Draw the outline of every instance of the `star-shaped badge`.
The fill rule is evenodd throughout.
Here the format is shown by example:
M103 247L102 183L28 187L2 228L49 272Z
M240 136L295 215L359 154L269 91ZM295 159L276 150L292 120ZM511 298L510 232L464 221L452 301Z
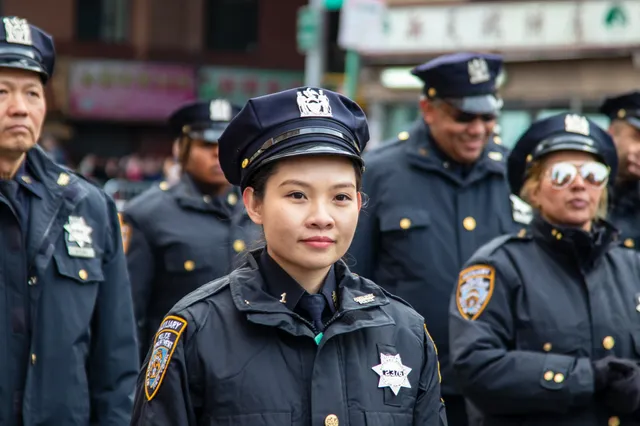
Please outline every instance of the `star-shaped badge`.
M389 387L396 396L402 387L407 388L411 388L410 382L408 380L408 375L413 370L409 367L403 365L399 354L395 355L392 355L380 353L381 363L371 368L380 376L378 388Z
M64 225L64 229L68 234L68 241L77 243L79 247L83 247L86 245L91 245L92 243L91 233L93 232L93 229L87 225L83 217L69 216L68 223Z

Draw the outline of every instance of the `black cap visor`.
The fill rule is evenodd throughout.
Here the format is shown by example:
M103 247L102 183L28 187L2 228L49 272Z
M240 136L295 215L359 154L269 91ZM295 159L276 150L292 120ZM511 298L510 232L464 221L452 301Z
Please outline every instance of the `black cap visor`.
M20 69L39 73L44 83L48 80L49 76L42 63L41 59L37 53L33 48L16 46L12 46L8 47L0 47L0 67L5 68Z
M503 101L492 94L486 95L472 96L460 98L447 98L443 100L457 109L463 112L471 114L498 114L503 105Z

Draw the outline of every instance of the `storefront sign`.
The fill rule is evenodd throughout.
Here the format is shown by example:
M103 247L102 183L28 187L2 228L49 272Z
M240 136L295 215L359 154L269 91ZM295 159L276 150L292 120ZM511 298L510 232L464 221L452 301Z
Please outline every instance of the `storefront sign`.
M304 72L292 71L281 71L225 67L208 67L200 70L199 75L200 82L198 92L200 99L209 99L223 97L236 104L241 106L250 98L302 86L304 82Z
M141 63L121 61L81 61L71 64L69 90L69 115L74 118L98 119L126 121L164 121L179 106L196 98L195 72L193 68L180 65Z
M396 54L400 53L429 54L462 50L535 51L592 49L631 48L640 46L640 1L634 0L609 1L601 0L579 1L527 1L508 3L499 2L489 3L460 4L448 6L397 6L388 8L385 25L378 30L384 33L382 42L369 44L359 50L365 54Z

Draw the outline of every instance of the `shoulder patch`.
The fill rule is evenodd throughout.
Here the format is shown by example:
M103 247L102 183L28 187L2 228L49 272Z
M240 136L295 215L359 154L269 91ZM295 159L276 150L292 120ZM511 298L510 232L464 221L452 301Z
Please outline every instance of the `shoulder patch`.
M511 193L510 198L512 209L512 217L515 222L527 225L532 221L533 217L533 210L531 206L519 197Z
M489 265L477 264L466 268L460 272L456 294L456 301L459 312L461 316L469 320L476 320L481 314L489 303L493 293L495 282L495 268Z
M122 240L124 253L127 254L128 249L131 236L131 228L124 220L123 214L119 211L118 215L120 227L121 236Z
M145 378L145 393L148 401L152 400L159 389L169 364L178 342L187 325L187 320L176 316L167 316L163 321L157 333L152 346L153 350L147 368Z

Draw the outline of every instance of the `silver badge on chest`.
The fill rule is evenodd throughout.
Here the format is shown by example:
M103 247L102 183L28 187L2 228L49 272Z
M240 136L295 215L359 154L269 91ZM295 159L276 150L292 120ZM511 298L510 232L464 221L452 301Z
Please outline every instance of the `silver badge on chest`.
M88 258L95 258L95 251L92 245L92 239L91 235L94 230L88 225L83 217L69 216L68 221L64 226L64 230L66 231L65 240L69 255L73 257Z
M380 376L378 387L379 388L389 387L394 394L397 396L401 388L411 388L408 376L412 369L402 364L400 354L394 355L380 353L380 357L381 363L371 368Z

